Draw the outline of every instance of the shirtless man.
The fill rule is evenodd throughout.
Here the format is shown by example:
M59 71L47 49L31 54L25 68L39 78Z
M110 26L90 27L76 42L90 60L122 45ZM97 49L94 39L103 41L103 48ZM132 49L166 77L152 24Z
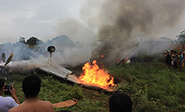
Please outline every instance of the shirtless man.
M22 90L24 93L25 97L25 101L21 104L20 105L13 108L8 111L9 112L54 112L54 108L53 108L51 103L48 101L43 101L38 99L37 96L40 90L41 83L41 79L40 79L35 75L31 74L27 76L23 79L22 84Z

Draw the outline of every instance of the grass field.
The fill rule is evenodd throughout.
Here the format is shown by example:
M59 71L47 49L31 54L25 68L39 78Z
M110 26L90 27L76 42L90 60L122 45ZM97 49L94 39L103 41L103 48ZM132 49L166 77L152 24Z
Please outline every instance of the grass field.
M109 66L108 68L109 74L113 76L117 85L117 91L122 91L130 96L133 103L133 109L132 107L133 112L177 112L185 110L185 77L184 70L176 69L165 67L164 63L160 63L154 62L156 63L136 63L128 65L114 66ZM48 74L38 73L34 72L42 79L42 85L41 90L39 94L39 99L51 101L49 102L53 103L60 102L74 98L78 99L78 103L75 105L70 107L55 109L56 111L65 110L69 110L73 112L108 112L109 108L108 107L108 100L111 95L103 92L104 91L97 91L84 88L76 84L72 84L64 80L55 77ZM15 82L14 87L16 88L18 97L21 103L25 100L21 89L21 82L24 77L24 75L14 74L8 77L8 82Z

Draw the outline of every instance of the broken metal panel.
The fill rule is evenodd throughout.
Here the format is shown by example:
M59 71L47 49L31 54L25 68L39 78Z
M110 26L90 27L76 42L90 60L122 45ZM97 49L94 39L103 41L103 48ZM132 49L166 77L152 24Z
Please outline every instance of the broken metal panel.
M67 80L68 80L74 83L81 84L81 82L79 78L75 75L68 75Z
M62 78L66 78L66 75L73 73L71 71L64 68L60 66L55 67L51 66L48 66L44 67L40 67L38 68L48 73L50 73L54 74L59 77Z
M62 71L67 74L71 74L73 72L63 67L58 65L59 66L55 66L55 68L60 70L61 71Z

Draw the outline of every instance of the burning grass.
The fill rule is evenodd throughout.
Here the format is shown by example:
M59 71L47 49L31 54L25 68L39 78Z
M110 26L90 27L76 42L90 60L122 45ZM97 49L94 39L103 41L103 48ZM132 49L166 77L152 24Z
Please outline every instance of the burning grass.
M95 59L92 63L92 64L88 62L85 64L84 65L82 69L83 70L83 74L81 74L81 76L79 78L83 83L96 86L99 87L107 88L112 87L116 86L115 85L114 82L114 78L108 74L108 71L103 70L105 69L100 69L98 65L97 66L96 61Z
M133 103L133 112L154 112L163 111L165 112L184 111L185 107L185 87L184 89L185 81L185 77L184 70L170 69L165 67L163 63L150 63L144 64L136 63L132 65L114 66L108 68L110 74L114 77L115 81L117 81L118 85L118 91L122 91L130 96ZM77 98L79 102L75 105L70 107L64 108L56 109L56 111L61 110L69 110L73 112L108 112L108 100L111 94L106 94L100 91L91 90L83 88L75 84L74 85L67 82L48 75L38 75L42 80L42 86L41 90L39 94L39 98L43 100L48 100L54 103L71 99L72 98ZM9 82L15 82L14 87L16 88L18 97L22 103L24 101L23 94L21 91L21 82L24 76L18 75L13 75L9 78Z

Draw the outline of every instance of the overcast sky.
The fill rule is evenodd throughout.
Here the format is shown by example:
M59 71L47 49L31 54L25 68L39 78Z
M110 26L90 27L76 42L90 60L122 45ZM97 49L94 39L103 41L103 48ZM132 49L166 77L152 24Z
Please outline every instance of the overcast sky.
M63 18L73 17L78 18L79 14L80 5L83 0L0 0L0 41L1 39L0 44L6 42L17 42L19 39L19 37L24 37L27 39L32 36L38 37L40 39L44 41L46 41L58 36L54 30L56 26L58 21Z
M24 37L27 39L26 40L31 37L34 36L45 42L45 41L50 40L55 37L59 35L66 35L61 32L56 30L60 30L58 26L59 22L60 21L66 18L76 18L80 19L80 12L82 5L83 4L85 0L0 0L0 44L7 42L13 42L13 43L18 41L20 37ZM173 37L181 31L185 29L185 16L183 16L179 22L175 27L170 29L159 36L168 36ZM90 32L93 37L93 33L90 30L80 33L85 35L85 33L90 34ZM66 28L68 24L63 24L61 25L67 25L65 26ZM85 9L88 10L88 7Z

